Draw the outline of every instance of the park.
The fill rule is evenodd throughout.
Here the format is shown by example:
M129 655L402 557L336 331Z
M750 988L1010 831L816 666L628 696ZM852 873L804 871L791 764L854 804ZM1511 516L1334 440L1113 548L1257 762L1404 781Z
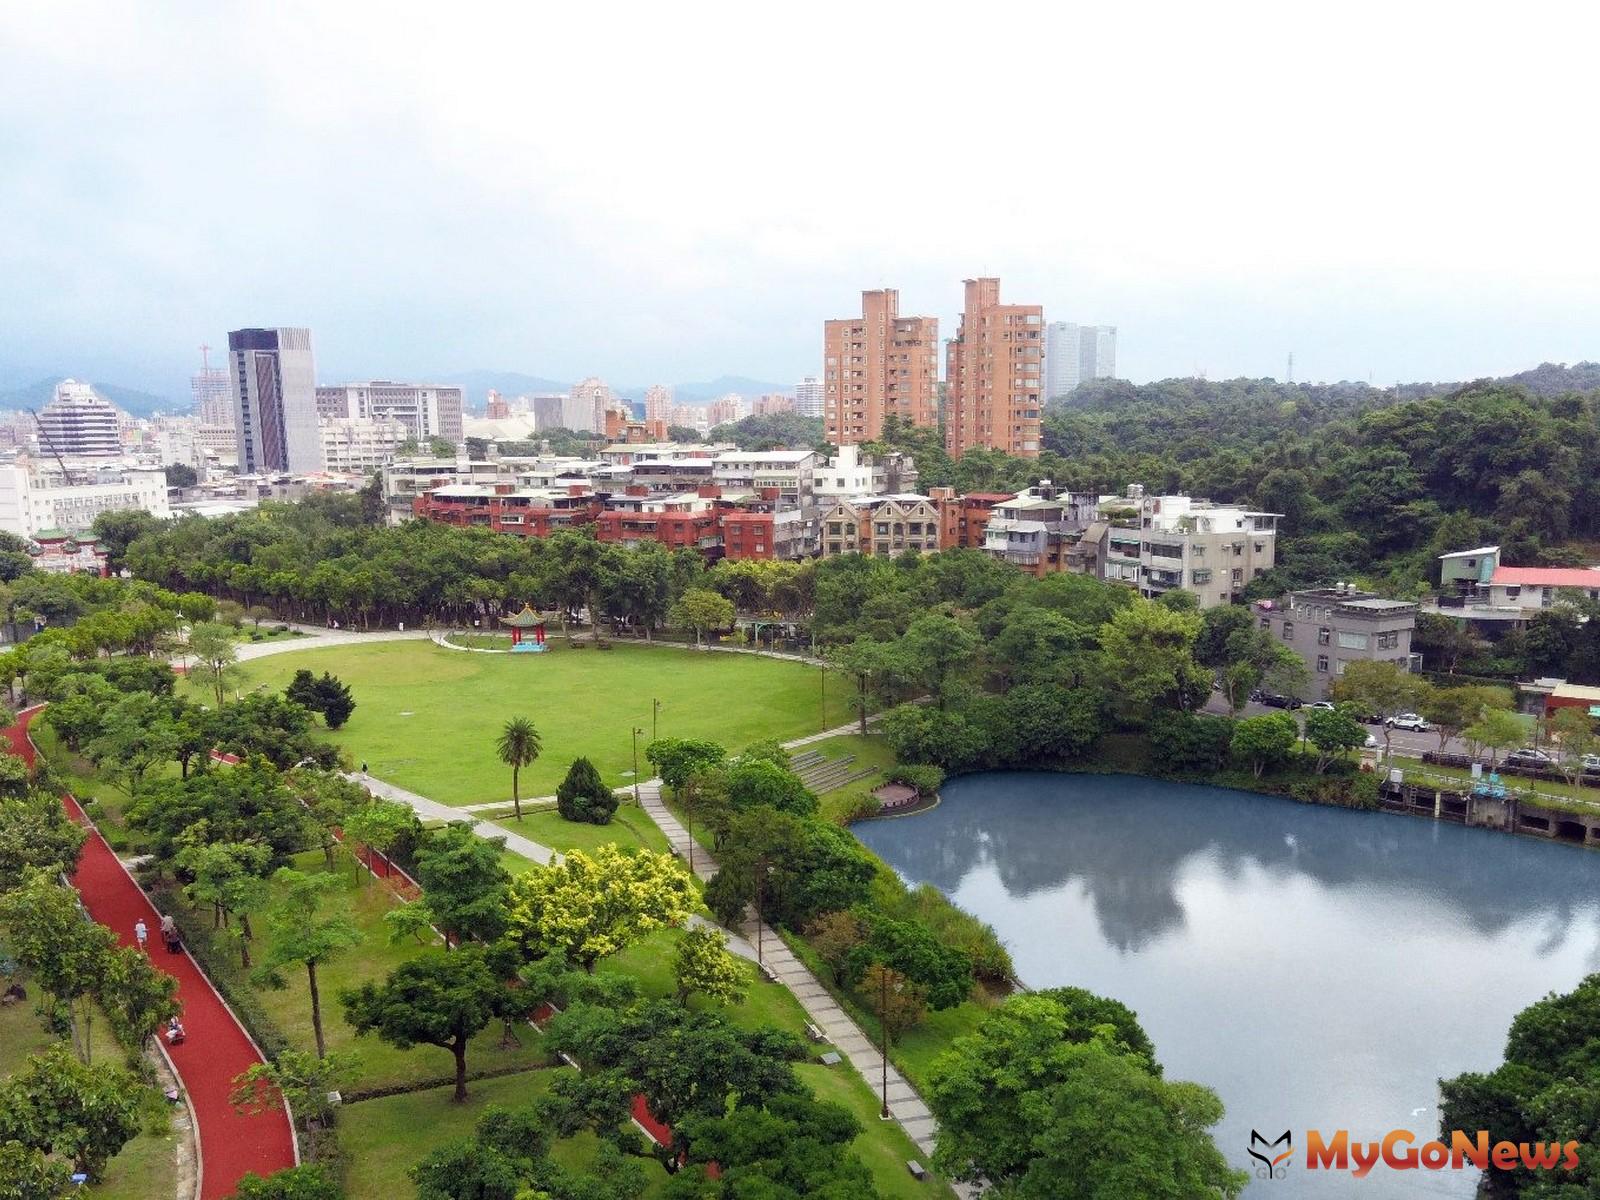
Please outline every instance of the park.
M494 755L494 737L506 719L520 715L533 721L545 741L547 753L521 774L524 796L550 796L573 758L589 757L609 784L620 785L632 779L635 728L642 770L644 745L658 736L711 738L734 750L762 738L792 739L843 724L850 719L846 685L811 665L737 653L701 653L682 647L615 643L598 650L587 642L551 639L551 652L535 655L472 653L440 647L427 640L383 642L280 654L239 665L233 689L282 688L300 667L332 672L352 688L361 701L348 722L331 737L378 778L452 806L510 799L509 775Z

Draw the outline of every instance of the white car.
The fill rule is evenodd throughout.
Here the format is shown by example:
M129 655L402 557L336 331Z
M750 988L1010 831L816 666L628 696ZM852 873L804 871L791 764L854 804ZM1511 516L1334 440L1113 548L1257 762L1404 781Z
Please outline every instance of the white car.
M1332 702L1324 700L1310 703L1304 706L1307 710L1326 711L1330 712L1335 711L1335 706Z
M1415 713L1402 713L1388 719L1386 723L1389 727L1395 729L1422 732L1429 732L1432 728L1431 724L1421 716Z
M1368 732L1365 737L1364 748L1369 749L1374 749L1379 747L1380 743L1376 736Z

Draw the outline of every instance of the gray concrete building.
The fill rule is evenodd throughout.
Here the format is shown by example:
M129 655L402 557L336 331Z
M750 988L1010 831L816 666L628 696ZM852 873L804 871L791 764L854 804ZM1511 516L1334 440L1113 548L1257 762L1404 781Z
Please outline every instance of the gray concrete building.
M229 367L238 443L238 468L241 474L311 474L323 470L322 436L320 431L311 336L307 328L240 329L229 333Z
M1098 378L1114 378L1116 374L1117 327L1113 326L1081 325L1069 322L1052 322L1046 328L1045 369L1045 399L1049 400L1069 394L1080 384Z
M323 418L334 420L371 420L381 422L397 422L405 428L408 436L423 444L436 437L458 446L463 440L463 388L450 385L398 383L386 380L373 380L334 386L319 386L316 390L318 412Z
M1355 661L1390 661L1408 672L1418 665L1410 647L1418 609L1414 602L1388 599L1344 586L1297 590L1276 601L1259 601L1253 606L1260 627L1294 651L1306 663L1309 679L1301 693L1302 700L1326 698L1329 686Z

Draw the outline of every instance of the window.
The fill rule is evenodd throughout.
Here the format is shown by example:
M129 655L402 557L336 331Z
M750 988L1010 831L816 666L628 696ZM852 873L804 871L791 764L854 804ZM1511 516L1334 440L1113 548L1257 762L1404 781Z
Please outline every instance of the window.
M1319 655L1316 660L1316 668L1319 673L1327 673L1329 669L1329 657L1326 655Z
M1369 642L1368 635L1361 633L1351 633L1342 631L1338 633L1337 642L1338 646L1344 649L1367 650Z
M1270 617L1264 615L1260 617L1260 627L1262 630L1266 630L1270 629L1271 623Z
M1244 547L1242 543L1233 543L1232 548L1233 556L1238 557L1242 556Z
M1378 649L1393 649L1398 647L1399 641L1399 631L1381 632L1378 636Z
M1294 626L1293 622L1285 621L1282 627L1281 637L1285 640L1293 640L1294 634Z
M1511 585L1506 587L1506 596L1508 600L1516 600L1520 595L1521 589L1520 585Z
M1201 569L1192 571L1192 580L1195 585L1199 586L1208 585L1211 581L1211 570Z
M1329 645L1331 637L1331 630L1327 627L1323 627L1318 630L1317 645Z

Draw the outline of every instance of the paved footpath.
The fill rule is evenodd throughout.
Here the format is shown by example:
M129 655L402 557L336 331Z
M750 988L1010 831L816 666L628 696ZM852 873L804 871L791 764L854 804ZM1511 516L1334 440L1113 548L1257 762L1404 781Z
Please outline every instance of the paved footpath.
M114 932L122 946L134 945L133 925L141 917L150 931L151 963L178 980L178 995L187 1039L181 1046L163 1047L197 1114L198 1161L197 1200L215 1200L232 1195L245 1172L267 1175L298 1162L298 1151L285 1107L250 1116L238 1113L228 1101L233 1079L263 1057L188 951L170 956L160 945L160 915L70 795L62 800L71 818L90 829L73 880L91 917ZM39 708L24 711L4 732L12 750L32 764L36 752L26 729Z

